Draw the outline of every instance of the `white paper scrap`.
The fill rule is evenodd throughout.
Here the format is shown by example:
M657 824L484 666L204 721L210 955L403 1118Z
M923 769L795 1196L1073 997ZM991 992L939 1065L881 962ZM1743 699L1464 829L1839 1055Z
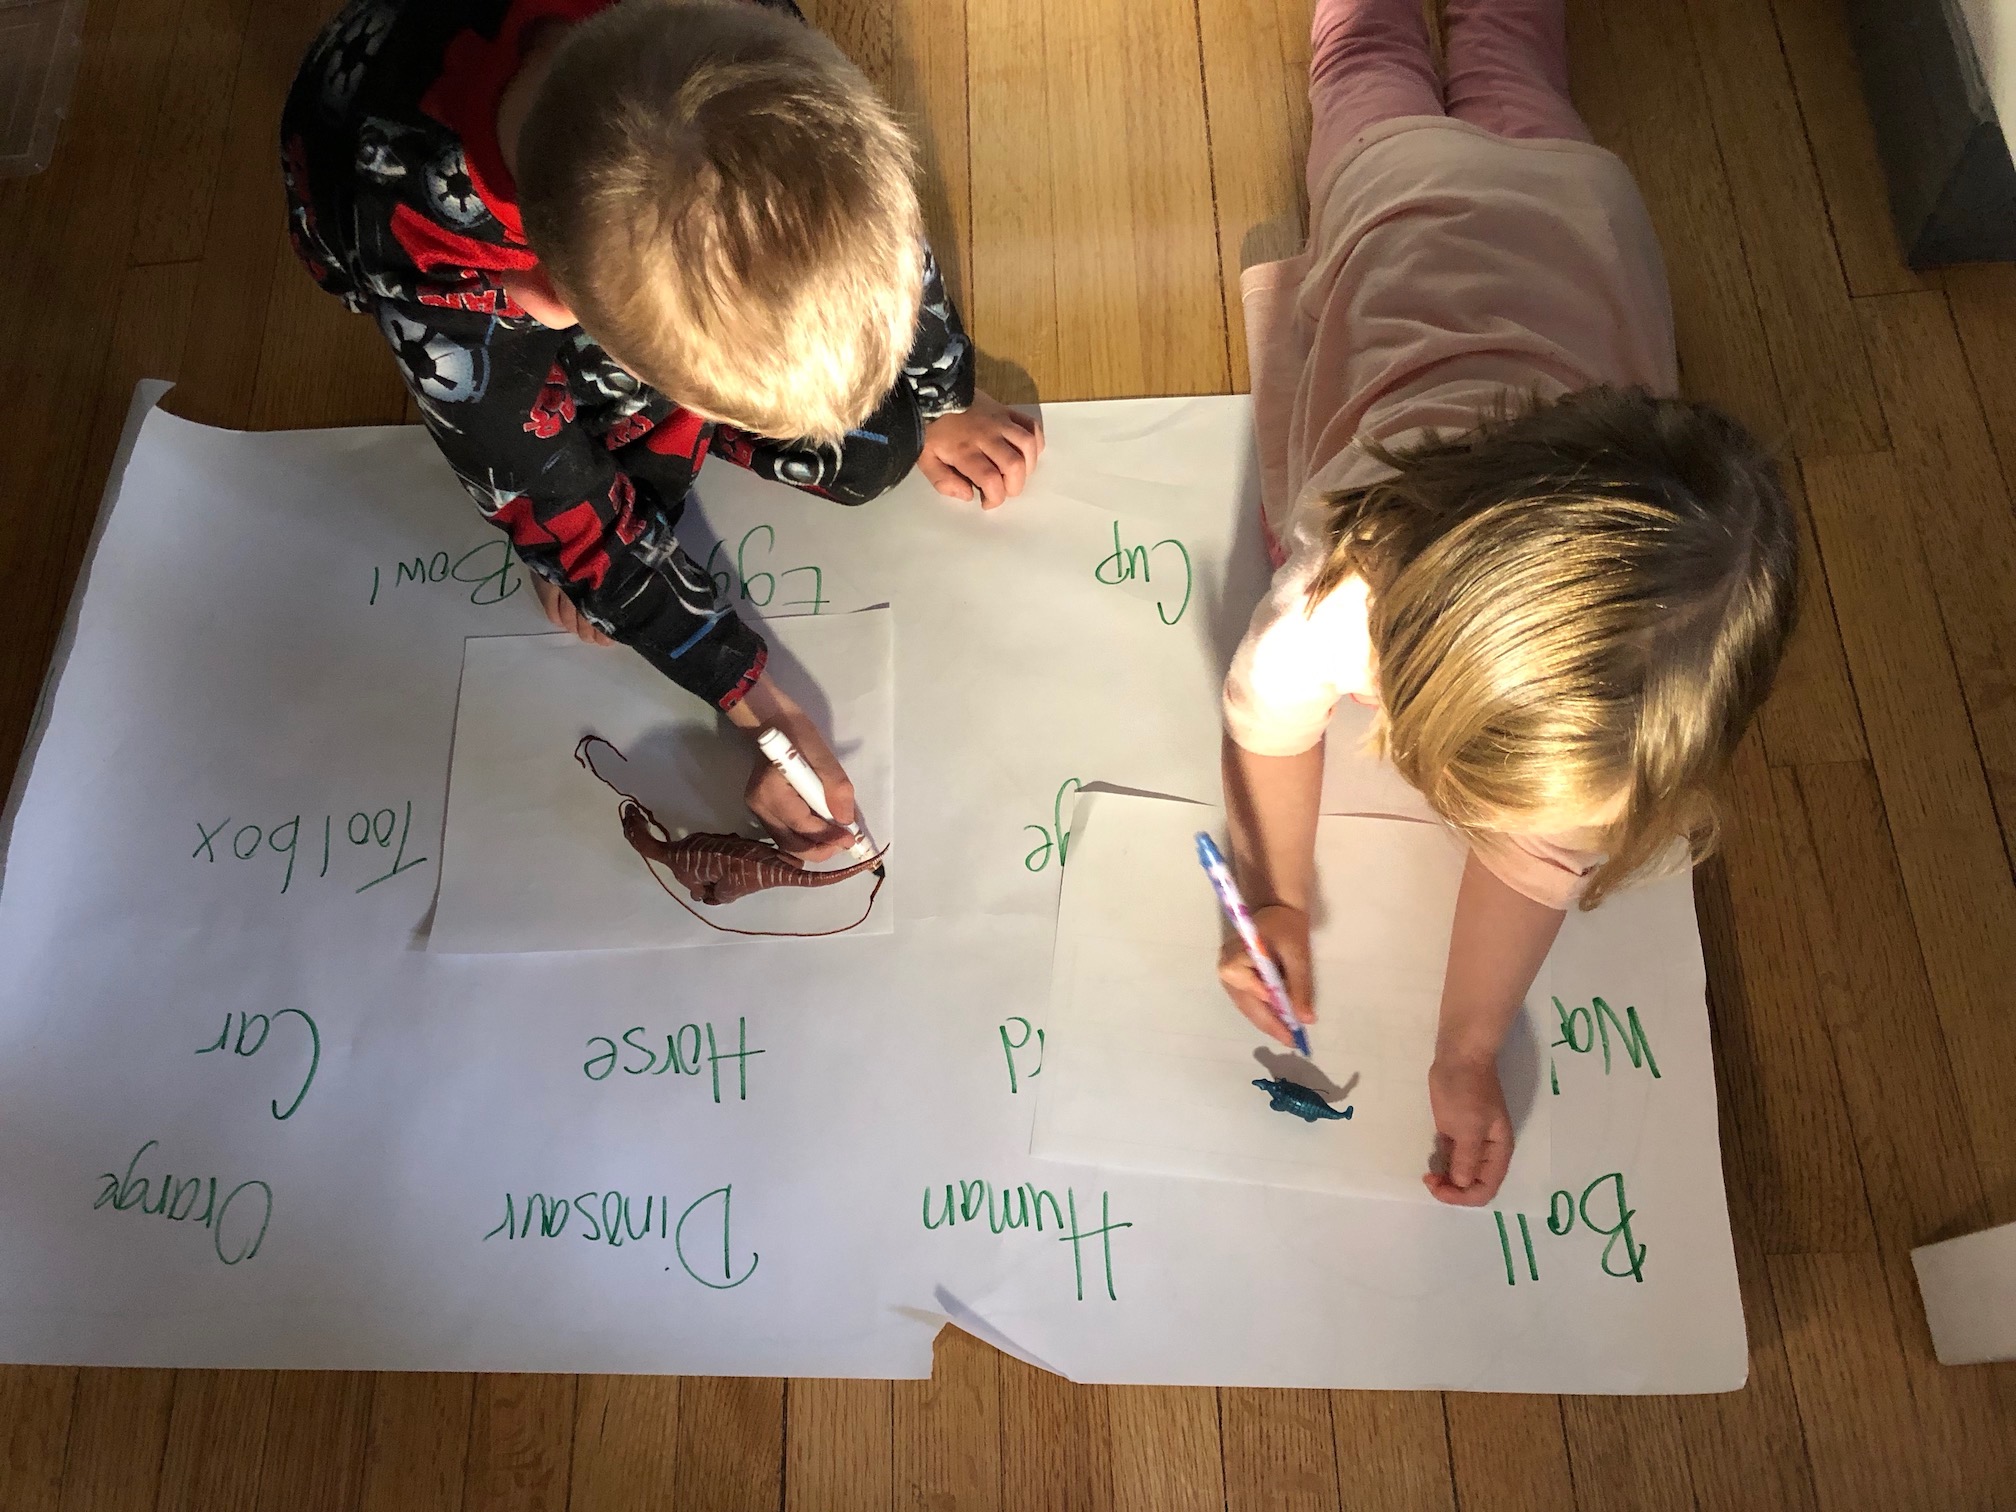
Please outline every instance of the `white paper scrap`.
M1911 1250L1937 1358L1950 1365L2016 1359L2016 1222Z
M1437 1144L1427 1084L1463 849L1441 828L1403 820L1322 818L1316 859L1324 898L1312 940L1319 1007L1307 1060L1260 1035L1228 1002L1216 976L1222 916L1192 844L1201 829L1225 841L1220 810L1104 792L1080 799L1060 912L1048 1031L1049 1054L1039 1094L1032 1154L1115 1170L1180 1175L1433 1203L1422 1181ZM1508 1204L1546 1196L1549 1162L1537 1027L1522 1013L1499 1062L1516 1132L1514 1161L1498 1200ZM1319 1094L1300 1116L1284 1083Z
M885 934L893 928L894 889L885 885L867 909L876 880L870 873L820 888L777 888L717 906L694 900L664 866L648 866L623 836L616 787L640 799L670 835L756 832L742 796L754 757L753 743L626 648L593 646L563 635L472 638L467 642L452 759L440 900L429 948L443 953L503 953L736 943L749 933L814 935L842 929L869 912L850 933ZM771 620L769 673L821 727L856 787L859 808L879 846L894 842L891 610ZM584 752L595 770L584 768L574 753L588 736L600 737Z

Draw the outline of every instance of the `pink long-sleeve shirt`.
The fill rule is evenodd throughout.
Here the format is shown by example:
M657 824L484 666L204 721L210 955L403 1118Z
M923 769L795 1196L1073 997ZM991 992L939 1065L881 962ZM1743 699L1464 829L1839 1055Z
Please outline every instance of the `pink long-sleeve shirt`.
M1239 746L1260 755L1296 755L1318 743L1340 698L1378 702L1364 582L1352 578L1318 601L1308 591L1330 548L1324 501L1389 473L1360 446L1366 438L1402 448L1425 431L1465 432L1507 399L1548 398L1595 384L1639 385L1665 395L1678 389L1670 304L1658 242L1630 171L1612 153L1581 141L1505 139L1441 115L1383 122L1332 169L1312 204L1312 238L1301 257L1249 269L1242 282L1265 515L1278 570L1235 656L1224 686L1224 722ZM1603 859L1599 829L1494 835L1475 843L1479 858L1510 887L1551 907L1567 908Z

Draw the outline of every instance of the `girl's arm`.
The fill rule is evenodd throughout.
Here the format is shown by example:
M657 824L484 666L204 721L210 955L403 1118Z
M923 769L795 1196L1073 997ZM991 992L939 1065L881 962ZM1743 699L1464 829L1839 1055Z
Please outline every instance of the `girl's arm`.
M1472 852L1459 887L1442 999L1435 1060L1430 1073L1430 1096L1447 1173L1432 1172L1422 1178L1431 1193L1447 1204L1481 1206L1494 1198L1504 1178L1513 1148L1512 1132L1496 1067L1497 1052L1562 924L1565 913L1527 898L1496 877Z
M1245 750L1227 732L1223 741L1223 778L1232 865L1259 932L1280 967L1299 1016L1305 1024L1315 1020L1309 953L1309 912L1313 889L1315 832L1324 765L1324 743L1291 757L1260 756ZM1254 1025L1281 1043L1293 1045L1290 1036L1273 1013L1258 975L1235 939L1221 956L1220 977L1238 1008Z

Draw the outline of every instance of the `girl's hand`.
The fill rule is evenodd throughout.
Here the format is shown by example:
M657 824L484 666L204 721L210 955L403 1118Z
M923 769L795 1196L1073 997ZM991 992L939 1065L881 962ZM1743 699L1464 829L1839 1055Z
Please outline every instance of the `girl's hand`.
M818 816L765 755L757 753L745 791L745 803L788 858L802 863L824 860L853 844L853 837L842 826L855 820L854 787L815 723L766 675L727 713L731 723L751 734L771 726L784 732L821 781L835 823Z
M587 643L606 646L617 644L614 640L596 627L577 607L561 588L536 573L529 573L529 578L542 611L555 627L573 634Z
M1281 971L1298 1019L1305 1025L1315 1022L1310 953L1310 922L1305 910L1277 904L1254 909L1252 917L1261 940ZM1275 1013L1266 987L1239 938L1232 934L1221 949L1219 979L1236 1007L1253 1025L1274 1040L1292 1049L1293 1037Z
M976 391L972 405L961 413L943 416L926 425L918 467L940 494L965 502L978 492L984 509L995 509L1007 499L1020 493L1043 448L1043 434L1033 421L982 392Z
M1436 1164L1444 1168L1423 1175L1424 1185L1438 1200L1451 1205L1482 1206L1494 1199L1506 1175L1515 1142L1494 1059L1437 1058L1428 1074L1431 1105L1438 1134Z

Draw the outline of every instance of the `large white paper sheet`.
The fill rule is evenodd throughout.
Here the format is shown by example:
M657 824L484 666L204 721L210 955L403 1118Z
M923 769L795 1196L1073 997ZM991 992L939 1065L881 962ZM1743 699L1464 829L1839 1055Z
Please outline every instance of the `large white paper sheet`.
M866 509L844 510L711 463L681 538L753 616L836 615L888 604L897 618L893 759L901 769L900 925L894 933L691 949L455 956L429 950L464 641L545 630L524 580L417 428L241 436L149 416L103 527L32 764L21 776L0 912L0 1358L58 1363L921 1376L946 1318L1078 1378L1623 1392L1727 1389L1742 1380L1744 1347L1720 1177L1698 953L1684 880L1632 892L1570 922L1535 994L1549 1015L1553 1204L1475 1212L1181 1178L1108 1174L1027 1154L1043 1064L1054 926L1077 782L1209 800L1216 796L1218 678L1263 582L1244 399L1053 405L1045 459L1025 496L995 513L951 506L916 479ZM1334 733L1330 809L1386 811L1408 798ZM1637 1011L1646 1042L1632 1056L1590 997ZM1563 1191L1578 1215L1555 1236Z
M896 888L883 886L866 915L876 879L866 874L816 890L778 889L717 906L694 902L664 867L653 873L623 837L613 785L637 797L674 837L693 831L740 833L751 829L742 796L750 765L749 742L627 649L589 646L571 635L471 638L465 652L449 788L440 900L428 944L436 952L485 953L726 944L744 937L722 931L809 935L837 931L882 935L892 930ZM885 609L771 621L770 673L822 728L856 786L857 800L878 846L896 839L892 770L893 614ZM586 751L593 772L575 760L575 749L590 735L600 739Z
M1228 1006L1215 974L1221 923L1215 898L1194 856L1193 835L1208 829L1224 844L1223 815L1213 808L1122 795L1083 796L1074 817L1074 856L1063 887L1047 1031L1049 1054L1038 1095L1032 1154L1114 1170L1190 1176L1433 1203L1422 1183L1436 1145L1427 1087L1462 849L1441 827L1394 819L1322 818L1316 852L1322 894L1311 942L1320 1005L1307 1060L1262 1037ZM1501 1075L1516 1133L1514 1161L1499 1198L1503 1206L1544 1199L1548 1192L1547 1107L1540 1097L1541 1030L1529 1013L1517 1019L1501 1059ZM1341 1117L1310 1120L1273 1108L1271 1092L1253 1082L1284 1080L1318 1091Z

